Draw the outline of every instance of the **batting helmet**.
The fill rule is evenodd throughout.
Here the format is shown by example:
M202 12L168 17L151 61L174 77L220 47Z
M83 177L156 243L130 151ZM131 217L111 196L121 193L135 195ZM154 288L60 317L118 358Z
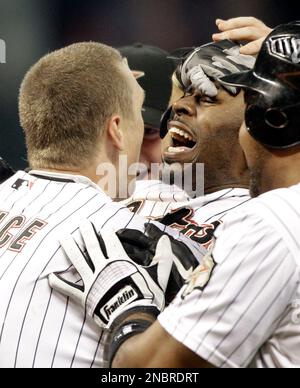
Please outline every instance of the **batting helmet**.
M197 48L187 48L179 49L171 54L172 58L178 61L179 64L176 70L176 78L179 83L182 90L186 91L190 88L198 89L202 92L211 96L215 96L218 92L215 86L211 81L216 81L221 77L241 72L247 70L252 69L255 63L255 59L253 56L240 54L240 46L235 42L228 40L210 43ZM168 132L167 128L168 122L172 116L172 107L163 116L161 123L161 137L164 138ZM237 95L241 89L234 86L224 86L231 95Z
M256 62L254 70L223 77L220 81L222 84L239 87L246 89L245 98L247 106L245 117L246 125L248 131L252 137L267 147L277 149L286 149L300 144L300 115L299 111L300 103L300 21L296 21L288 24L281 25L274 30L267 38L264 42Z

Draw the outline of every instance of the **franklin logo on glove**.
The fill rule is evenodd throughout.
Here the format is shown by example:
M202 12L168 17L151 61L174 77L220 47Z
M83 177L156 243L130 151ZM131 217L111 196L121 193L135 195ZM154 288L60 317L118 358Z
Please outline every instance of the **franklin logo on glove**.
M116 310L122 306L124 307L128 305L132 302L136 300L138 296L137 292L131 287L130 286L126 286L125 288L120 291L120 293L115 296L101 309L100 310L101 315L106 316L108 322L110 317Z

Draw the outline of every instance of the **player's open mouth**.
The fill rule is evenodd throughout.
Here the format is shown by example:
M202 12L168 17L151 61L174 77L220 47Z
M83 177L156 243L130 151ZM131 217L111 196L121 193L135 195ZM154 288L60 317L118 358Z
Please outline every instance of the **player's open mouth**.
M190 153L194 150L197 144L197 140L196 140L195 136L189 128L182 123L177 122L173 121L175 122L170 122L168 131L169 133L170 142L169 147L165 150L164 157L165 161L169 159L173 160L180 156L183 157L188 157Z
M169 152L182 152L186 150L190 150L194 148L196 144L196 140L191 136L191 134L182 129L180 129L176 127L171 127L169 130L170 135L171 133L172 144L168 149Z

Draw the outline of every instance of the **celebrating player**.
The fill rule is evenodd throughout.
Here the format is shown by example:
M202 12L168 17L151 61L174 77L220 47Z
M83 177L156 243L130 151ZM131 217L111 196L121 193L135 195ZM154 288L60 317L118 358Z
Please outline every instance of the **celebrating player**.
M215 42L219 42L223 40L246 41L250 43L240 47L240 53L246 55L255 55L258 53L263 41L272 30L261 21L253 17L240 17L227 20L216 19L216 23L221 33L214 34L213 38ZM175 187L176 186L168 187L160 182L143 182L138 187L133 199L134 206L131 208L139 211L144 215L149 216L149 208L151 213L154 206L157 213L164 213L167 209L171 210L174 206L171 202L184 202L190 199L188 195ZM175 75L173 78L173 91L171 99L171 104L180 99L183 95L185 88L182 88ZM149 201L147 205L142 206L138 206L138 203L145 203L145 199ZM199 61L201 65L201 57L198 53ZM212 199L207 197L207 201L211 202ZM163 206L160 202L167 202ZM217 143L222 140L222 137L216 142ZM161 211L156 208L161 206ZM222 205L217 201L214 203ZM219 152L213 152L214 155ZM209 56L213 55L212 51ZM155 205L154 202L160 203ZM198 207L202 207L200 203ZM151 198L152 204L149 200Z
M120 268L121 262L126 266L131 264L119 241L115 241L116 253L105 252L101 253L99 245L96 253L90 236L85 238L86 246L89 253L88 260L79 250L72 249L74 244L71 240L63 244L75 255L69 257L79 266L87 266L94 282L88 281L85 293L76 291L76 286L62 281L53 274L50 280L53 286L72 297L75 292L82 295L81 303L90 316L94 316L101 327L109 327L112 333L109 339L111 363L120 367L300 367L300 339L300 262L299 201L300 195L299 154L300 136L299 126L300 74L298 43L300 39L300 21L277 27L264 42L253 71L225 76L219 81L229 87L242 87L245 91L246 112L245 121L240 133L240 139L251 174L251 193L255 198L237 212L229 214L215 233L215 245L195 271L173 304L166 309L153 324L161 309L161 303L157 301L155 310L149 296L138 285L138 276L127 271L120 271L120 280L103 288L103 272L107 276ZM126 287L131 294L125 306L113 304L115 292ZM111 310L110 318L106 322L101 311ZM139 267L139 275L148 278L145 268ZM109 239L105 238L102 247L109 245ZM165 286L165 280L158 283Z
M185 164L189 163L195 166L199 163L204 163L204 188L205 196L201 196L194 199L183 197L182 193L166 188L163 192L160 185L147 186L143 192L139 191L127 202L130 209L153 219L164 217L163 222L167 225L175 227L185 234L208 247L215 227L220 223L220 219L224 214L249 200L249 176L243 153L238 140L238 135L243 119L245 108L243 97L240 88L221 87L217 79L223 75L251 69L255 61L254 57L240 54L239 50L240 46L231 41L223 41L218 43L211 43L190 51L186 55L186 49L173 78L184 96L173 103L162 125L161 134L165 137L163 158L166 163L173 166L179 164L181 170ZM194 174L193 186L196 186L200 177Z

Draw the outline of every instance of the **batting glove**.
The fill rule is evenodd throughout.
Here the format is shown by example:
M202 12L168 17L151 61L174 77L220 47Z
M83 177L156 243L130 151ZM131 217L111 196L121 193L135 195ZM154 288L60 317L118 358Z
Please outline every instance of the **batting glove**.
M79 228L86 248L86 253L82 252L71 236L62 242L62 246L66 254L82 278L83 286L66 281L58 274L50 274L49 283L51 287L83 306L88 316L94 319L101 328L111 329L113 325L135 312L146 312L156 316L165 308L165 293L168 283L174 257L169 239L164 235L158 242L155 255L149 266L145 267L138 265L129 258L116 234L109 230L102 230L100 238L89 221L85 221Z
M225 40L220 42L207 44L190 51L183 60L181 65L177 67L176 74L177 79L185 91L186 89L192 88L199 91L209 97L217 97L218 91L213 81L217 80L223 76L249 70L253 68L255 63L255 57L248 55L244 55L240 53L240 46L229 40ZM236 95L239 93L240 89L229 86L224 86L231 94Z
M147 236L140 231L127 229L119 231L117 234L125 250L132 260L141 265L149 265L155 256L158 243L163 236L167 236L170 242L173 256L173 261L172 270L166 293L166 300L168 305L171 302L183 286L190 278L195 268L199 267L199 262L189 248L181 241L177 240L163 232L154 224L150 223L145 226L146 230Z

